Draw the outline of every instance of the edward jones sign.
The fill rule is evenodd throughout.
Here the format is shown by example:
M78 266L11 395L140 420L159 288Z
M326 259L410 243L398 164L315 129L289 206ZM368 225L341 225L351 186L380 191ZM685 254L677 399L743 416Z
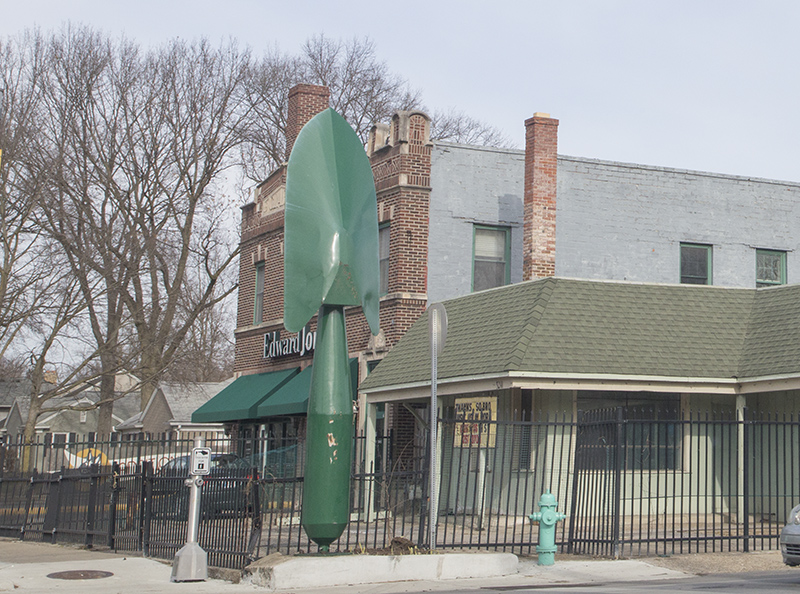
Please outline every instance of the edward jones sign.
M264 334L264 345L263 358L277 358L292 355L296 355L303 356L310 353L314 350L316 338L316 331L310 332L307 327L304 327L301 332L280 340L280 332L275 332Z
M497 396L480 396L482 397L455 398L455 418L454 447L485 447L494 448L496 439L497 402Z

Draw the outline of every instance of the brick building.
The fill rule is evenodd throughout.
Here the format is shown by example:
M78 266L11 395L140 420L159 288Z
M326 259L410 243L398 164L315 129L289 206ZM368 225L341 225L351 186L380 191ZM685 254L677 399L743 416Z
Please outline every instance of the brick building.
M571 157L557 155L557 120L539 112L526 121L525 150L488 148L430 141L430 120L423 112L398 112L389 123L376 123L365 146L375 176L381 268L380 336L372 337L359 306L347 309L348 342L359 381L392 348L431 303L506 284L550 276L647 282L711 284L745 287L787 283L800 245L800 237L794 231L800 222L800 184ZM235 372L261 388L241 394L241 382L234 382L222 396L228 403L212 402L199 416L290 438L301 432L308 374L302 372L312 363L315 320L299 335L288 334L283 327L283 215L286 169L282 165L254 190L253 201L242 208L241 244ZM286 159L303 124L328 106L329 94L325 87L298 85L289 92ZM385 424L401 431L413 426L414 411L399 405L385 411Z

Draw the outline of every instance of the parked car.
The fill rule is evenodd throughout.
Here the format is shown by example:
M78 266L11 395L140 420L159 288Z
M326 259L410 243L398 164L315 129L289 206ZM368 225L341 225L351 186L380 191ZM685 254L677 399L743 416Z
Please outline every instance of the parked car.
M796 505L791 511L787 519L787 523L781 532L779 540L782 555L784 563L791 566L795 566L800 565L800 505Z
M257 479L257 473L243 458L231 453L212 453L209 473L203 476L204 481L201 491L201 514L205 519L225 515L239 515L251 512L253 508L251 497L253 479ZM179 519L188 518L189 488L185 483L190 471L191 459L189 455L184 455L175 458L166 463L153 475L152 508L154 516L164 516Z

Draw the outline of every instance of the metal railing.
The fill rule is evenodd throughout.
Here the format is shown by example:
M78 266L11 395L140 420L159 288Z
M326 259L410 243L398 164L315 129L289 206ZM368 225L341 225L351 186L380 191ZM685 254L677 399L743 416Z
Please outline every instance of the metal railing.
M581 414L576 420L565 414L532 421L466 423L453 420L441 420L437 547L502 550L524 554L534 553L539 534L528 518L542 493L551 492L568 518L557 525L556 543L561 552L616 557L729 550L744 551L777 548L777 537L789 510L800 501L800 420L792 416L754 416L660 415L618 409ZM171 559L186 539L186 489L182 464L191 452L192 441L85 442L72 439L64 443L6 444L0 449L0 534L32 540L68 541ZM304 455L301 441L225 440L207 442L214 452L237 460L231 471L208 475L204 490L199 543L209 554L209 565L240 568L253 559L274 552L289 554L315 550L301 528ZM394 460L403 445L386 436L378 440L373 457L358 457L353 464L350 524L331 550L357 552L389 550L398 541L417 548L429 548L427 470L407 470L426 466ZM364 454L369 446L360 436L354 451Z

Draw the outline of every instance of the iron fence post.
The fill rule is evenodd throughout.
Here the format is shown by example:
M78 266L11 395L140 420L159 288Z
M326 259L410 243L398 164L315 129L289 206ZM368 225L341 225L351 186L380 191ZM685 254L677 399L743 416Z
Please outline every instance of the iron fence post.
M95 521L97 501L97 495L99 479L99 468L95 463L89 467L90 471L90 475L89 495L87 505L87 511L84 543L87 547L91 547L93 543L93 536Z
M620 554L620 526L621 498L622 466L624 457L623 442L624 437L623 432L623 407L617 407L616 412L616 425L614 454L615 458L614 490L612 530L613 546L613 558L619 558Z
M138 549L144 553L144 540L145 518L144 509L147 498L146 485L147 463L143 463L139 454L138 459L137 468L139 476L139 489L137 507L138 514L137 531ZM130 510L126 513L130 514ZM139 450L142 449L140 445ZM129 498L129 505L131 503Z
M119 484L120 466L117 461L112 464L112 484L109 511L108 540L108 545L112 550L116 550L116 528L117 508L119 493Z
M748 479L749 475L750 443L748 432L747 413L747 409L744 407L742 418L739 422L743 424L743 448L744 454L743 467L744 479L743 484L744 536L744 552L750 552L750 525L749 502L749 483Z
M48 491L45 516L42 530L43 534L48 531L50 532L50 543L56 544L60 511L60 505L61 485L64 475L64 468L62 467L56 479L48 478Z
M579 411L574 424L574 438L575 454L572 461L572 483L568 535L567 552L571 555L574 551L574 546L575 534L577 523L577 507L579 479L580 478L578 465L579 453L579 443L578 436L581 430L580 424L584 417L583 411Z
M418 543L423 544L426 539L426 520L428 517L428 499L423 494L420 499L420 519L419 526ZM429 464L423 465L423 485L430 485L430 477L429 475L432 470ZM428 448L431 448L430 440L426 438ZM430 452L426 450L429 460L430 458Z
M30 478L26 495L24 519L20 528L20 540L24 540L25 533L29 518L32 503L35 480L38 471L34 468Z

